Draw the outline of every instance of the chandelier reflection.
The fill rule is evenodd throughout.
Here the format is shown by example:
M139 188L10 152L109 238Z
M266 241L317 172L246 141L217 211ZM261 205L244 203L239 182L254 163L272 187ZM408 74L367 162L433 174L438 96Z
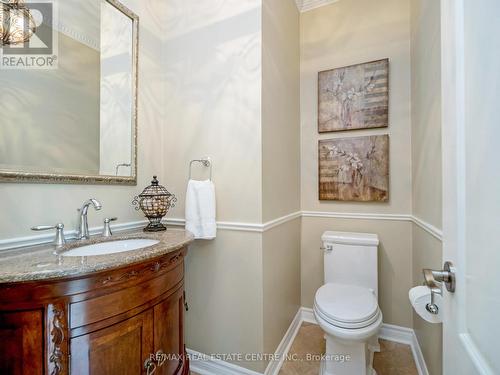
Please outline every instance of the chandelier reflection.
M23 44L29 41L35 32L36 30L36 24L32 14L24 2L24 0L0 0L0 33L2 40L2 46L7 45L12 45Z

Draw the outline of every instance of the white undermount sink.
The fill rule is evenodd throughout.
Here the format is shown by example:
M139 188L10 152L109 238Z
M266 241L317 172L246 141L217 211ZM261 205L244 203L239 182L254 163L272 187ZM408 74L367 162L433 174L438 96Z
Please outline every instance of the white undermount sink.
M106 255L142 249L148 247L158 244L161 241L149 239L128 239L126 240L121 240L111 241L82 246L70 250L61 254L64 256L74 257L89 256Z

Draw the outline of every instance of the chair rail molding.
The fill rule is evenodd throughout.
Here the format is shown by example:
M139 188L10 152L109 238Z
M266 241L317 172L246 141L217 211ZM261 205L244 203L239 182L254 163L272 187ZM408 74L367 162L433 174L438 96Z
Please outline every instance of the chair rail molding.
M297 211L292 213L291 213L264 223L250 223L240 222L218 221L217 224L217 229L224 230L242 231L262 233L267 231L273 228L291 221L302 217L302 211ZM178 218L174 218L170 219L166 219L165 222L167 225L174 226L185 226L185 220Z
M443 234L442 230L414 215L410 214L397 214L359 213L337 212L309 211L302 211L302 217L325 218L350 219L372 220L403 221L412 222L440 241L443 239Z
M437 240L442 241L443 239L443 230L439 229L418 217L416 216L412 216L412 221L418 226L436 238Z
M442 241L442 230L411 214L386 214L364 213L331 212L315 211L297 211L264 223L233 222L229 221L221 221L217 222L217 228L220 230L241 231L246 232L263 233L276 227L300 218L323 218L346 219L373 220L399 221L412 222L440 241ZM4 239L0 239L0 251L29 246L33 246L50 242L53 240L53 234L43 234L31 236ZM140 228L147 224L147 220L140 220L131 222L121 223L113 225L113 230L117 232L136 229ZM168 218L164 220L165 224L172 227L185 227L185 220L181 218ZM96 235L102 232L102 227L95 227L90 229L91 235ZM66 231L66 238L71 239L76 236L76 230Z
M412 221L412 215L408 214L399 214L365 213L353 213L345 212L323 211L302 211L302 216L305 217L331 218L350 219L380 220L397 221Z

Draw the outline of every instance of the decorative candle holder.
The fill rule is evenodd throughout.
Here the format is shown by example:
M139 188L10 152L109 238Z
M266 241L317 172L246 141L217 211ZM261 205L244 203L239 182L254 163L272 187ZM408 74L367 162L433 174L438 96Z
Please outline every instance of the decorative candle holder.
M160 185L156 175L154 176L150 186L146 187L142 193L134 198L132 204L136 206L136 210L141 209L150 222L148 226L143 230L146 232L158 232L167 230L166 226L161 223L162 218L166 215L170 208L175 206L175 202L177 202L177 198L164 187Z

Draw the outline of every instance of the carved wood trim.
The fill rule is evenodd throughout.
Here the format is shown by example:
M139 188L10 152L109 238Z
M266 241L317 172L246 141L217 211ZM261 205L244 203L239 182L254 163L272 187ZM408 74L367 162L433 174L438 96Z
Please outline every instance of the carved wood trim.
M149 273L157 273L172 266L174 264L182 260L186 253L186 249L184 248L173 256L167 259L163 259L155 261L154 263L150 263L144 266L139 269L135 269L121 274L111 275L102 278L97 282L103 285L108 286L123 282L143 276Z
M47 305L46 310L47 353L46 354L47 374L54 375L69 375L68 360L69 335L68 328L68 309L66 304L62 302Z

